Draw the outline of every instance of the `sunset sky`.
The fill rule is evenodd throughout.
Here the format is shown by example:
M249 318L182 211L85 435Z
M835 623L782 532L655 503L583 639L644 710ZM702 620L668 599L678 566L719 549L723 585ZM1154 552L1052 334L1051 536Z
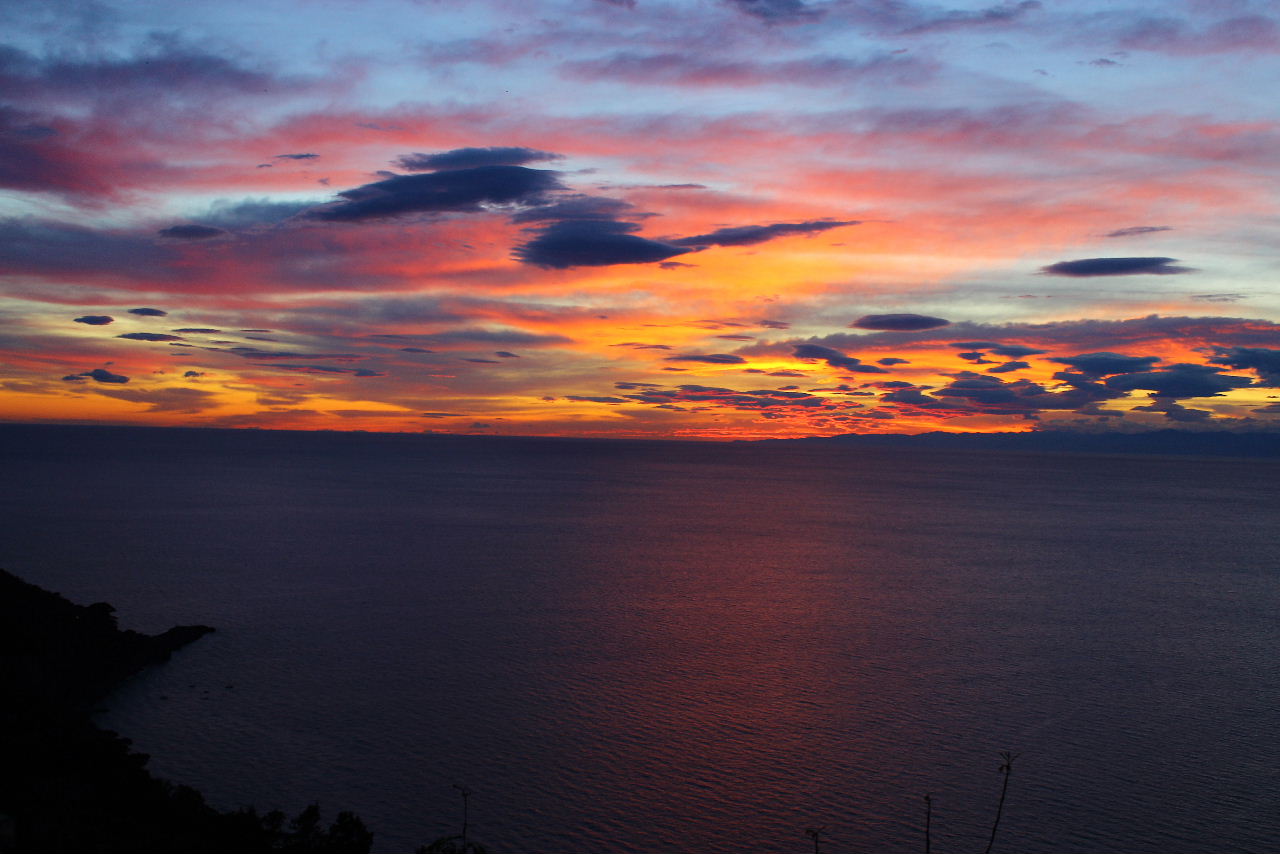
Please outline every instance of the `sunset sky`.
M179 2L4 3L0 23L0 418L17 421L668 438L763 438L866 432L1189 429L1280 430L1280 100L1280 13L1272 0L1032 0L1022 2L882 0L279 0Z

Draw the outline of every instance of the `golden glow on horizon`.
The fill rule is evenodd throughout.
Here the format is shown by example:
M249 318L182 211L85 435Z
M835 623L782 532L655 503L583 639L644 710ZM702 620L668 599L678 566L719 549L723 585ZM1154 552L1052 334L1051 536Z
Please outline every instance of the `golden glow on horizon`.
M333 54L337 7L304 16L288 43L245 42L214 1L173 10L189 40L167 47L191 74L157 78L153 46L134 37L156 28L144 6L121 6L119 25L81 21L92 47L21 13L12 22L24 56L10 105L22 122L12 144L30 168L3 178L10 218L0 218L0 405L6 418L306 428L741 438L867 432L1028 430L1043 425L1256 429L1271 422L1280 340L1280 299L1274 291L1275 153L1280 137L1274 105L1222 70L1277 57L1251 42L1133 47L1134 62L1091 62L1058 38L1074 20L1064 6L1024 16L946 19L947 52L919 51L923 30L857 24L839 3L810 18L774 20L750 3L687 4L688 32L721 32L718 43L691 49L661 4L593 4L589 15L536 4L529 25L498 29L510 8L460 17L427 3L400 10L425 24L408 54L392 32L358 57ZM1091 373L1071 362L1101 352L1130 358ZM64 65L72 54L94 87L67 86ZM1219 20L1202 5L1178 11L1211 33ZM608 60L621 31L636 55ZM927 14L908 3L893 14Z

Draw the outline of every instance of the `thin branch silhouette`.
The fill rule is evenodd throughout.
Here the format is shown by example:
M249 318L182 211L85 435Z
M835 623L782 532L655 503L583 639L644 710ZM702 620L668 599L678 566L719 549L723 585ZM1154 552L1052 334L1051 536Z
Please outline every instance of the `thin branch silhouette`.
M468 803L471 792L470 788L454 783L451 787L460 791L463 801L463 820L461 837L462 843L462 851L465 852L468 844Z
M1005 751L1001 751L1000 755L1002 760L999 770L1004 776L1000 797L989 841L984 854L990 854L994 843L1006 796L1013 763L1021 754Z
M926 806L925 827L925 854L930 854L931 850L931 824L932 798L931 794L925 794L924 801Z

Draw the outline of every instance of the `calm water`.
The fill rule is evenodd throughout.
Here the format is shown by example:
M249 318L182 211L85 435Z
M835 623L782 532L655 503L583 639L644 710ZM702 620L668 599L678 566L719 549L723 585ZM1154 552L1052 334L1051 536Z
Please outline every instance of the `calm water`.
M934 852L982 851L999 792L998 750L1018 750L997 852L1236 852L1273 850L1280 833L1280 669L1275 652L1280 635L1280 464L1271 461L866 451L809 447L168 432L38 433L5 433L2 566L78 600L116 603L123 625L148 631L199 621L219 629L113 696L103 723L134 739L159 775L198 786L218 806L353 808L376 832L375 851L402 851L459 829L461 804L452 783L471 787L472 836L499 852L805 852L805 827L825 827L823 852L922 851L923 794L934 795Z

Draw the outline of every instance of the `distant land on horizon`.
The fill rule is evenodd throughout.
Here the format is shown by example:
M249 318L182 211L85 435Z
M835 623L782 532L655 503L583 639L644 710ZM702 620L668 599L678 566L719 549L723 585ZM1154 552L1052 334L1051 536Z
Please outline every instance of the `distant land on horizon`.
M1140 432L1087 433L1072 431L1049 431L982 433L951 433L939 431L915 434L847 434L779 439L739 440L733 444L798 445L887 449L1133 454L1280 458L1280 432L1191 431L1166 429ZM47 438L79 436L111 437L189 437L193 435L230 438L237 436L294 437L364 438L382 442L410 441L417 438L472 440L574 442L651 442L674 441L702 444L706 440L669 440L394 432L265 430L252 428L166 427L130 425L45 424L22 422L0 422L0 437L31 438L42 434ZM22 451L11 443L4 451Z
M844 434L835 436L763 441L768 442L804 443L871 448L914 448L923 449L1056 452L1257 457L1280 457L1280 432L1183 431L1171 429L1138 432L1088 433L1073 431L1053 431L978 433L951 433L938 431L916 434Z

